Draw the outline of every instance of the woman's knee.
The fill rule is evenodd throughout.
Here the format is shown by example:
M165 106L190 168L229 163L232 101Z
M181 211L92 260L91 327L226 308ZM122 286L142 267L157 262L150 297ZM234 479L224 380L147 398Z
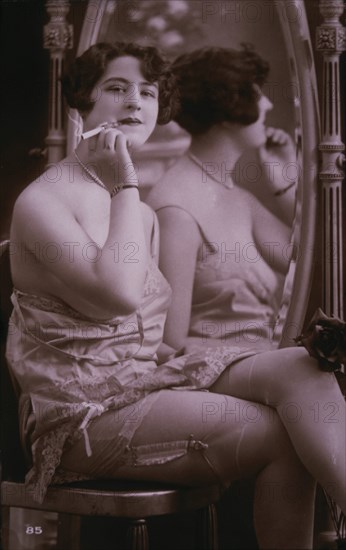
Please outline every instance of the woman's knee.
M227 368L221 375L211 388L212 391L240 397L251 400L259 401L269 405L273 399L267 399L269 391L274 388L275 394L279 393L282 389L286 391L290 384L294 384L298 380L304 380L321 377L321 372L318 367L317 361L310 357L305 348L293 347L256 354L243 360Z
M283 348L279 350L271 352L272 354L273 365L277 370L277 374L283 374L289 376L293 372L297 372L304 376L304 373L310 376L312 375L319 374L318 365L317 361L314 358L310 357L305 348L297 347L292 347L290 348Z
M296 347L285 348L272 352L267 353L256 357L256 363L252 371L252 382L251 387L256 389L256 384L268 398L264 403L273 404L291 396L302 388L308 391L308 388L331 387L336 384L335 377L329 373L323 372L319 367L317 360L311 357L304 348Z
M223 420L214 425L213 429L204 440L208 445L207 453L216 470L220 472L220 476L227 482L237 478L254 474L270 463L284 455L291 455L294 451L287 433L276 411L272 408L256 403L240 400L227 400L223 414ZM231 422L226 422L228 417Z

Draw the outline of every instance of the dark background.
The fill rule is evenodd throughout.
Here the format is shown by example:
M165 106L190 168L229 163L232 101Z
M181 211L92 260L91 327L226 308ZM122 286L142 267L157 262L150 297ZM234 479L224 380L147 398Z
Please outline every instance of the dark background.
M1 198L0 239L6 238L8 234L12 208L16 198L24 188L44 170L46 160L42 157L33 156L28 153L34 148L45 149L45 138L48 132L49 55L49 50L43 49L43 28L49 19L46 14L44 1L26 0L3 0L0 5L1 27L0 39L1 65L1 173L0 188ZM74 48L68 51L67 60L74 55L77 47L87 1L71 1L68 21L74 26Z

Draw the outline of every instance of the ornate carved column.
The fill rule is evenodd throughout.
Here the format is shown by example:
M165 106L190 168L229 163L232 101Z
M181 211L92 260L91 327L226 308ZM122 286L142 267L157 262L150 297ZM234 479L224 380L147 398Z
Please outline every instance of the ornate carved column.
M316 41L316 49L323 53L322 121L321 119L322 138L319 148L321 152L321 168L319 176L322 186L323 240L323 306L327 315L333 315L343 318L343 231L342 208L342 185L344 177L342 166L344 157L343 152L345 148L341 138L340 81L340 73L339 60L341 52L346 49L346 30L341 24L339 20L344 10L344 0L319 0L319 8L325 22L317 28ZM324 532L325 542L335 543L336 536L338 548L345 543L344 534L344 516L339 508L325 491L326 501L330 511L329 527L335 530Z
M62 74L65 55L65 51L72 48L73 38L73 27L65 21L70 8L70 2L67 0L46 0L46 10L51 19L44 27L44 48L50 49L50 73L49 110L49 130L45 141L47 145L47 149L48 153L47 158L47 163L55 163L61 160L65 155L66 138L65 131L65 116L61 91L60 78Z
M324 293L323 306L327 315L334 315L343 318L343 273L342 212L342 185L344 174L342 169L344 145L341 140L340 86L339 69L339 60L341 52L346 48L346 30L339 21L344 9L343 0L320 0L319 7L324 20L323 24L317 28L316 49L323 54L324 61L323 65L322 120L322 140L319 147L321 154L321 164L320 179L322 184L323 230L323 287Z

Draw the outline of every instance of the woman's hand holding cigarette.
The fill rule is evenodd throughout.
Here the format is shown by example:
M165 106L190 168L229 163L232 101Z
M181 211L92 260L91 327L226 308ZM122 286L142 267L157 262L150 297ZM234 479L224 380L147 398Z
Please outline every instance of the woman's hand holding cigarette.
M117 123L113 122L114 123L108 123L106 122L93 129L82 133L81 136L82 140L88 139L99 134L103 129L111 128L115 128L119 126L121 124Z
M83 139L88 139L93 136L95 139L95 143L92 147L88 149L89 155L89 162L97 166L97 173L100 179L110 191L113 191L114 186L126 184L138 185L138 177L129 152L129 148L130 144L126 135L120 130L121 123L115 122L109 123L105 122L81 135Z

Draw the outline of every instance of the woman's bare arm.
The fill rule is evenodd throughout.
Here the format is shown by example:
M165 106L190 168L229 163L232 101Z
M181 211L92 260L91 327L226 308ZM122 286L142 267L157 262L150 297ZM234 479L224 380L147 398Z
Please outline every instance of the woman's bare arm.
M171 305L168 312L164 335L164 342L173 348L179 349L183 346L189 330L193 288L197 255L201 240L200 234L195 222L186 212L174 207L166 207L157 212L160 224L160 269L170 284L173 292Z
M274 215L257 200L249 202L252 212L253 234L255 242L261 255L272 268L276 271L283 274L287 273L291 252L292 252L290 243L291 239L292 229Z
M17 268L25 270L28 257L37 264L37 271L41 263L43 272L50 278L52 291L72 306L87 314L91 312L101 318L132 313L138 306L142 295L148 259L142 208L137 191L132 189L122 191L111 200L109 229L106 240L102 247L89 236L62 199L40 189L30 186L20 197L14 208L11 238L16 251L16 244L21 243L18 252L22 255L20 268L17 261L21 258L13 259ZM52 251L56 257L52 262Z

